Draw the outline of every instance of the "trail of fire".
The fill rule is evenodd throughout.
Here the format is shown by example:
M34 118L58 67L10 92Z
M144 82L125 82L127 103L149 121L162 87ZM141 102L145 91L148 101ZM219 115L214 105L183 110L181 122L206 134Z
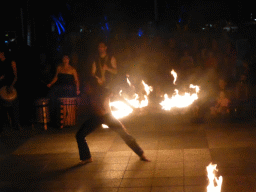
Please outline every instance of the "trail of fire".
M170 99L167 94L164 95L164 99L160 104L164 110L170 110L175 107L178 108L182 108L186 107L190 105L196 100L198 99L199 86L193 85L191 83L190 88L195 89L195 93L192 94L185 92L184 95L180 95L178 90L176 89L175 88L175 93ZM171 73L174 77L173 85L175 83L177 79L177 73L173 70L172 69Z
M135 92L132 99L129 99L122 95L122 89L119 93L119 95L123 98L121 99L125 101L116 101L110 102L110 106L112 109L115 108L112 111L113 116L119 119L124 117L127 116L132 113L134 108L142 108L148 106L148 98L147 96L153 91L153 87L148 85L143 81L142 82L146 95L143 95L143 98L139 98L139 95L136 93ZM131 88L135 88L134 87L129 80L127 76L127 82Z
M214 164L210 163L207 167L206 170L207 168L207 172L209 183L209 185L207 187L207 192L221 192L221 188L223 179L221 175L219 178L216 177L215 172L219 171L216 169L217 165L218 164Z

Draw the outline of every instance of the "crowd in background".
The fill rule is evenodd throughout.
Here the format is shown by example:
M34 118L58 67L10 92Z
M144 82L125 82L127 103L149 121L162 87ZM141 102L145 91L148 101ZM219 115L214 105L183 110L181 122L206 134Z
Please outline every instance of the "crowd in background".
M198 114L206 108L214 115L221 113L230 113L233 109L238 110L247 106L255 98L254 88L256 83L254 66L256 62L256 56L255 51L250 47L245 54L241 54L237 49L236 41L231 39L225 34L218 37L194 35L177 34L164 39L158 36L151 37L147 36L138 37L137 35L121 38L113 38L108 41L108 51L116 57L118 73L116 76L116 86L120 86L125 76L129 74L131 81L135 84L144 79L150 85L154 87L154 93L157 97L167 92L173 92L175 86L181 88L188 84L200 85L202 99L197 102L198 108ZM52 81L55 75L58 64L61 63L61 56L57 62L56 57L53 63L45 54L37 54L45 51L39 51L35 52L32 47L24 46L13 50L12 55L17 64L18 81L16 85L19 96L20 104L20 111L30 110L20 115L23 123L30 122L33 117L33 101L38 98L44 97L49 93L50 89L47 85ZM84 48L80 50L81 41L78 46L74 44L69 54L71 64L77 71L79 80L81 83L80 88L81 92L80 96L83 96L84 80L91 74L92 56L96 54L97 44L84 44ZM177 86L172 84L173 78L170 72L173 68L178 74ZM82 50L88 50L85 54ZM86 42L85 38L82 42Z

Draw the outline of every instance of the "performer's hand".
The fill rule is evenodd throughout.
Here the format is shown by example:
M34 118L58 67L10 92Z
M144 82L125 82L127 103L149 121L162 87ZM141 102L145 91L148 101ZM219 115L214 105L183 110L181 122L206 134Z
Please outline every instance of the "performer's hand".
M51 84L47 84L47 87L50 88L51 86Z

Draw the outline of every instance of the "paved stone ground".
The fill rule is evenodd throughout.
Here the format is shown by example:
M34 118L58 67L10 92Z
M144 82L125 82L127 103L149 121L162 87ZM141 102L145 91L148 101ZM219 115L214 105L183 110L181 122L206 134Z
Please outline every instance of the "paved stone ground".
M27 127L21 132L13 131L7 128L1 136L0 149L0 191L39 191L46 192L50 191L95 192L159 192L163 191L178 192L206 192L207 181L206 168L211 162L218 165L219 175L223 176L222 192L256 192L256 130L254 121L242 122L226 122L216 121L198 124L190 123L189 119L184 115L156 114L145 114L137 116L132 116L122 120L129 132L133 135L144 150L151 162L142 162L115 133L108 129L100 128L87 137L94 161L88 165L78 166L79 158L75 135L81 123L81 117L76 126L59 130L49 127L47 131L43 131L40 124L33 127Z

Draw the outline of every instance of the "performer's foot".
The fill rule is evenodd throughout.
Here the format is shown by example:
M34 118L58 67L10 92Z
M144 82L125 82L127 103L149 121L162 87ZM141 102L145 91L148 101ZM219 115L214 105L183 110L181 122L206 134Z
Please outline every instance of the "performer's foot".
M143 161L150 162L150 160L146 158L144 154L143 153L140 157L140 160Z
M90 159L82 160L78 163L81 165L83 165L89 163L91 163L93 161L92 158L88 158Z

